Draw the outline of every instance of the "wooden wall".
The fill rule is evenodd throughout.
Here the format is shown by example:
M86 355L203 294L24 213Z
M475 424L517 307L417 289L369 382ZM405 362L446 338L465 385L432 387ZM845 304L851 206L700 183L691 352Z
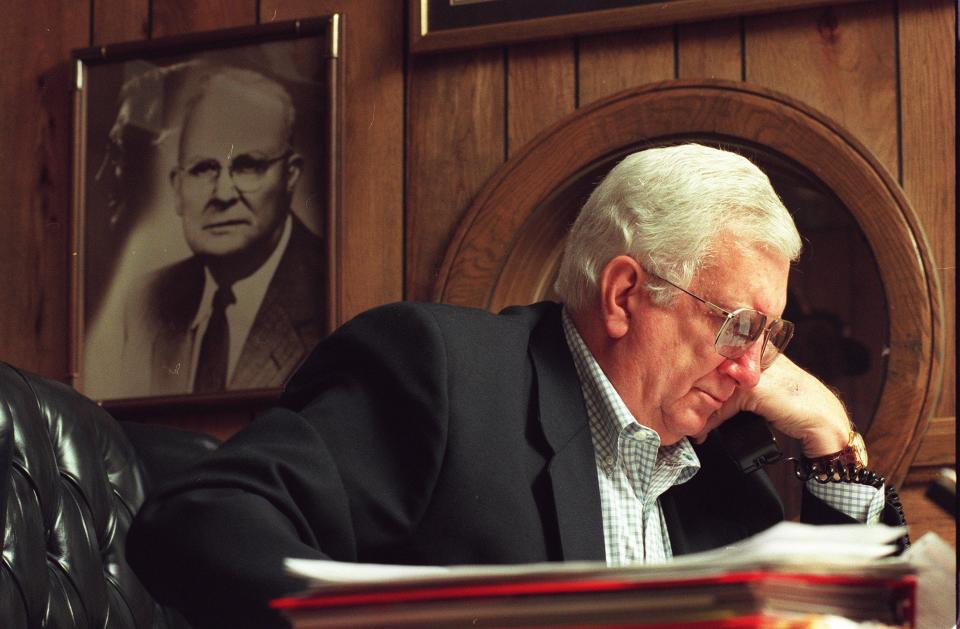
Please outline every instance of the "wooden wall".
M70 51L75 48L341 12L344 17L344 68L343 191L339 230L340 320L377 304L400 299L431 300L435 276L452 233L484 181L525 142L568 112L624 88L664 79L713 77L747 81L783 92L827 114L845 126L899 181L921 219L939 265L946 312L945 384L936 414L938 431L927 440L940 446L955 430L955 69L956 9L952 0L883 0L790 12L445 54L407 56L405 46L405 4L399 0L112 0L16 0L0 24L0 52L6 64L0 90L0 146L5 166L0 172L5 247L0 248L0 359L40 373L68 381L70 170ZM956 461L952 447L924 457L904 489L912 511L923 514L925 525L953 540L953 523L930 511L922 498L923 480L936 466ZM248 411L164 419L225 435L250 419Z

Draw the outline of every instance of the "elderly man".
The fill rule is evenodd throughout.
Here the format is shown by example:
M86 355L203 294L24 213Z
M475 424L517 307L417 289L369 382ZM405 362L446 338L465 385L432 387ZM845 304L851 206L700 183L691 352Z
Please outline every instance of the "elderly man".
M323 335L322 248L320 240L291 211L291 199L302 170L302 158L290 147L295 113L290 96L281 85L251 70L227 68L208 75L186 108L176 165L169 174L185 239L194 255L154 273L129 301L125 312L122 361L130 392L152 395L279 387Z
M787 434L802 440L808 473L857 458L856 442L842 404L824 385L783 356L793 326L778 318L785 306L788 270L801 245L793 222L761 171L743 157L694 144L641 151L618 164L590 197L570 233L556 288L565 304L543 303L491 313L442 305L394 304L362 314L321 343L288 386L283 405L259 418L181 481L168 486L143 509L131 533L128 557L157 597L182 609L196 626L278 624L265 602L300 585L281 571L284 556L401 564L504 563L592 559L614 564L667 561L671 556L722 546L759 531L784 518L782 508L763 473L743 475L707 432L740 410L754 411ZM877 520L885 503L883 493L845 473L834 484L808 480L803 517L812 523Z

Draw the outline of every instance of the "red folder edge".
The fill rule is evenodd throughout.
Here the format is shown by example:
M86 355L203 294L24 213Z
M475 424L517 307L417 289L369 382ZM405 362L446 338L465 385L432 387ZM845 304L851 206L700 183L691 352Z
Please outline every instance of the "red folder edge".
M550 594L581 593L670 588L678 585L691 586L730 583L743 583L763 580L833 584L857 584L887 586L905 593L903 614L912 627L915 623L916 576L910 575L895 579L842 575L817 575L805 573L758 571L728 573L717 576L656 581L644 581L620 579L598 579L472 584L421 588L414 586L383 591L353 593L311 594L279 598L271 602L271 608L284 610L325 608L421 601L433 601ZM724 624L725 627L756 626L754 617L753 624ZM744 620L749 617L743 617L729 622Z

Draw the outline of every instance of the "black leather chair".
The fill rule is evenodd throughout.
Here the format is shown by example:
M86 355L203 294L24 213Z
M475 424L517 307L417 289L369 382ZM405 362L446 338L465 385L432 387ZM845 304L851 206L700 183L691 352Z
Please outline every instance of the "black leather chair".
M0 568L0 627L7 629L31 628L146 628L187 627L179 615L156 604L126 563L124 546L129 525L152 485L217 445L211 437L165 427L116 422L105 410L66 385L0 363Z

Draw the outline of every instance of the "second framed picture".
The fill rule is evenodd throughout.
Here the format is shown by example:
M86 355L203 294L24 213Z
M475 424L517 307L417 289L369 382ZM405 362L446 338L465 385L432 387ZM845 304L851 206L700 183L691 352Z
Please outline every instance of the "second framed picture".
M93 399L135 405L212 401L275 395L316 343L333 327L336 311L334 277L338 175L338 16L77 51L74 144L74 239L72 351L76 388Z

